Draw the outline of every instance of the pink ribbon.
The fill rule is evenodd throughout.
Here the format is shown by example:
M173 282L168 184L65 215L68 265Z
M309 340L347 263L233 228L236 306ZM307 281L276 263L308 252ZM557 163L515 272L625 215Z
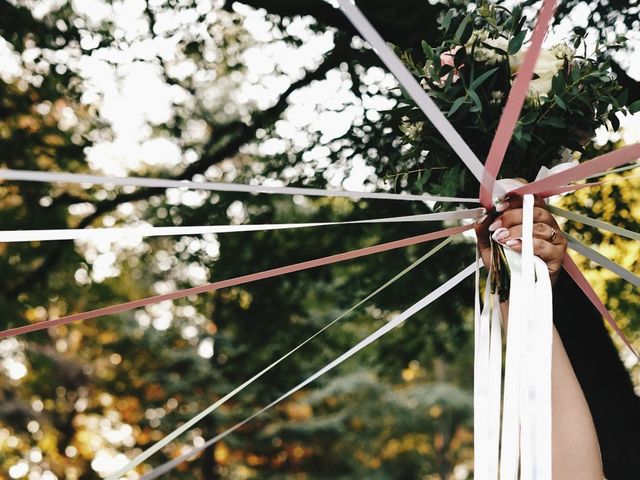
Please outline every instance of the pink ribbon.
M575 166L522 186L511 192L522 195L529 193L538 194L566 185L568 183L586 178L586 177L600 173L606 173L606 170L624 165L640 159L640 142L599 156L591 160L579 164Z
M502 115L486 161L480 188L480 202L487 209L491 208L493 203L492 196L497 177L520 114L526 96L543 40L555 11L555 0L544 0L533 34L530 47L515 80ZM640 144L635 144L602 155L573 167L548 176L517 188L511 192L519 195L532 194L547 196L566 192L593 185L569 186L568 183L582 179L631 162L640 158ZM564 267L581 289L633 353L640 358L584 276L568 255L565 255Z
M532 37L530 46L525 56L524 62L518 72L512 88L511 89L487 158L480 189L480 202L486 208L490 208L493 203L492 196L497 175L503 162L506 151L510 142L524 102L531 81L533 77L535 65L540 52L542 43L554 14L556 0L544 0Z
M189 296L247 283L275 277L299 271L353 259L421 243L458 234L473 228L473 224L455 227L360 249L264 271L207 284L166 294L153 296L142 299L80 313L5 330L0 333L0 339L76 322L120 313L163 301L179 299Z
M602 314L609 324L633 354L640 360L640 356L623 333L610 313L604 305L571 257L566 254L562 265L565 269L582 290L596 308Z

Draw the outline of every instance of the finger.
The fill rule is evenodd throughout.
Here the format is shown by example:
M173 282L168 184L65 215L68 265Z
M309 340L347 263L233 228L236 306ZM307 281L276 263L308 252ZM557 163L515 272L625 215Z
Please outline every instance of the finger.
M477 239L478 245L481 249L490 247L490 233L489 229L490 225L494 222L498 214L497 212L493 211L488 213L485 219L481 222L476 224L474 227Z
M558 229L544 223L533 223L533 237L545 240L555 245L561 245L563 237ZM494 240L499 242L504 243L510 238L518 238L522 237L522 225L517 225L509 228L500 228L493 233L492 236Z
M519 195L513 194L511 196L507 195L507 197L501 202L496 205L496 211L501 212L505 211L508 209L515 209L523 207L523 197ZM534 207L546 208L546 204L543 197L536 195L534 197Z
M523 209L519 208L517 209L510 209L505 212L499 217L496 220L490 227L490 231L498 222L499 224L498 228L503 227L504 228L510 228L516 225L522 224L523 216ZM533 223L544 223L558 229L559 228L554 218L549 211L544 208L534 207L533 212ZM497 228L493 228L495 232Z
M565 249L561 246L553 244L545 240L534 237L533 242L534 255L540 258L548 264L556 264L561 263L564 256ZM522 251L522 241L518 239L511 239L506 241L506 245L513 250L519 253Z

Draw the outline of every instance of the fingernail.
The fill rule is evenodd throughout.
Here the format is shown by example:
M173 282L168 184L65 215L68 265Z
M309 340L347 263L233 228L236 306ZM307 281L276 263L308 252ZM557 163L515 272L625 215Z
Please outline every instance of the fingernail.
M505 239L510 235L509 230L505 228L499 228L499 229L495 231L493 235L493 239L500 242Z
M510 239L512 240L508 240L506 243L507 246L513 246L517 245L520 241L519 239Z
M495 221L489 226L488 230L492 232L496 231L498 228L502 227L502 221L499 219Z
M502 212L508 209L509 207L509 202L503 201L505 202L501 202L496 205L495 208L497 212Z

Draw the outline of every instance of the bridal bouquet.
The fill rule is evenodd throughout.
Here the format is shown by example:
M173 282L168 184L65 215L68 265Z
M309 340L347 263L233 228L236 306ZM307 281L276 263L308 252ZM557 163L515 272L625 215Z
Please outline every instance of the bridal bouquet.
M521 8L511 10L482 2L474 12L460 14L452 8L440 21L441 42L435 46L423 41L421 58L409 51L397 53L480 159L486 157L512 84L526 52L523 46L529 34ZM624 47L625 37L619 37L611 44L597 46L588 56L584 30L575 29L569 43L559 43L541 51L522 113L515 130L501 173L506 177L519 177L531 182L542 166L549 167L572 158L579 159L585 143L603 123L615 131L620 127L616 112L634 112L640 110L640 102L627 106L627 94L612 76L606 52ZM408 172L413 175L407 183L407 188L444 195L477 194L477 186L459 160L418 108L406 105L394 110L399 128L403 135L402 158L392 166L393 172Z

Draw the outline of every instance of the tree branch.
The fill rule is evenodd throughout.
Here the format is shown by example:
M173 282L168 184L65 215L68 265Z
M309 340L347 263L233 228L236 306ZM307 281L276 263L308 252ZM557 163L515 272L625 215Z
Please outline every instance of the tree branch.
M346 46L342 44L341 48L336 47L326 57L322 64L313 71L306 73L302 78L291 84L272 107L254 114L251 125L237 120L216 128L216 133L205 149L207 153L199 160L190 165L181 173L173 178L178 180L189 179L195 175L204 173L208 168L236 154L242 146L253 139L257 131L276 122L288 106L288 98L292 93L316 80L320 80L331 70L339 65L344 56ZM120 204L146 199L157 193L157 189L142 188L132 193L121 194L112 199L106 200L96 204L96 210L81 220L76 228L85 228L93 223L99 217L113 210ZM26 287L42 280L60 259L66 244L58 243L46 255L44 260L40 265L9 291L7 295L15 295ZM87 201L85 199L75 198L71 196L60 197L62 204Z

